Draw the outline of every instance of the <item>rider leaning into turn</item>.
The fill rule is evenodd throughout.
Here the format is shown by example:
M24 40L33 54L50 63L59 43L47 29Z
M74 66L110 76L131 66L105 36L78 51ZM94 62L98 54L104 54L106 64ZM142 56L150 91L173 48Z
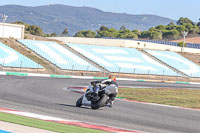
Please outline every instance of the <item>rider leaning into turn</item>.
M118 84L116 82L116 77L112 76L109 76L108 79L104 80L94 81L91 82L91 86L92 85L95 87L97 84L101 86L101 87L112 84L116 85L118 88ZM110 107L112 107L112 106L114 102L114 100L117 94L116 94L109 96L108 104L106 104Z

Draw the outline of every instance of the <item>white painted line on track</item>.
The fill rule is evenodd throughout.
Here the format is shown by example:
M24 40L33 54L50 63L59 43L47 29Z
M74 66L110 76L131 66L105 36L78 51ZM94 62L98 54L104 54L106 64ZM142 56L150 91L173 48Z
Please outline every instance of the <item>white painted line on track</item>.
M7 75L9 75L22 76L26 76L41 77L56 78L69 78L84 79L91 79L98 80L102 78L106 78L104 77L100 77L84 76L80 76L64 75L59 75L45 74L29 73L22 73L22 74L19 72L8 72L0 71L0 75L6 75L8 74L6 73L11 73ZM186 84L200 84L200 83L196 82L187 82L171 81L167 81L157 80L153 80L137 79L121 78L117 78L117 80L128 81L148 82L155 82L170 83L175 83L179 84L177 83L181 84L179 83Z
M4 108L0 108L0 112L8 113L17 115L22 116L33 118L39 119L41 120L50 121L54 122L59 123L70 125L78 126L88 128L101 130L109 132L118 133L123 133L121 132L128 133L143 133L145 132L137 131L135 129L135 131L128 129L118 128L109 126L101 125L93 123L92 124L87 122L77 121L79 120L64 119L57 117L55 117L43 115L27 112L22 111L12 110Z
M0 75L6 75L6 72L0 71Z

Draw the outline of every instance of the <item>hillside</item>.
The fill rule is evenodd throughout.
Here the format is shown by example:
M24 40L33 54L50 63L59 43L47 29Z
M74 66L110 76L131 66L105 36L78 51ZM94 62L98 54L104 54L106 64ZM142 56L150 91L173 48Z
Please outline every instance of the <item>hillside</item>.
M0 14L4 13L9 16L7 22L23 21L29 24L40 26L46 33L50 33L54 32L59 34L67 27L69 31L70 35L74 35L77 32L81 30L97 30L102 25L112 28L119 29L124 24L128 29L132 29L147 30L151 27L159 25L166 25L175 20L154 15L134 15L123 13L118 13L104 12L100 10L94 8L86 7L75 7L64 5L47 5L43 6L31 7L15 5L7 5L5 6L0 6Z

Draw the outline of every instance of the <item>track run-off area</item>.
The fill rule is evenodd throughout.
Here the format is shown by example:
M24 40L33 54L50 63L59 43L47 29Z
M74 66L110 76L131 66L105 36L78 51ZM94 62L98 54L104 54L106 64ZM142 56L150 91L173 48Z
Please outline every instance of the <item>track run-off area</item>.
M62 88L72 87L87 86L91 80L86 79L60 78L31 77L23 76L25 77L15 76L4 76L0 75L0 107L24 111L33 113L66 119L75 120L96 124L132 130L154 133L200 133L200 111L196 110L180 108L176 108L168 106L163 106L118 100L115 101L113 108L105 107L98 110L93 110L88 107L83 107L79 108L75 106L76 101L82 94L67 91ZM145 87L152 88L150 87L165 88L177 88L200 89L200 85L190 84L178 84L168 83L146 82L124 81L118 81L119 86L124 87Z

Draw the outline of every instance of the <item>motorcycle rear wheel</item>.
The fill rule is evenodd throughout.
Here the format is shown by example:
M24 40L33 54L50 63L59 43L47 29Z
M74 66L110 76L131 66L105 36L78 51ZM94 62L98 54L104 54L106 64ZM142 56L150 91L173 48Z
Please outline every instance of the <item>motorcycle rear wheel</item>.
M91 108L94 109L100 109L98 108L103 107L108 99L108 96L106 94L102 94L99 100L96 102L95 103L91 102Z

